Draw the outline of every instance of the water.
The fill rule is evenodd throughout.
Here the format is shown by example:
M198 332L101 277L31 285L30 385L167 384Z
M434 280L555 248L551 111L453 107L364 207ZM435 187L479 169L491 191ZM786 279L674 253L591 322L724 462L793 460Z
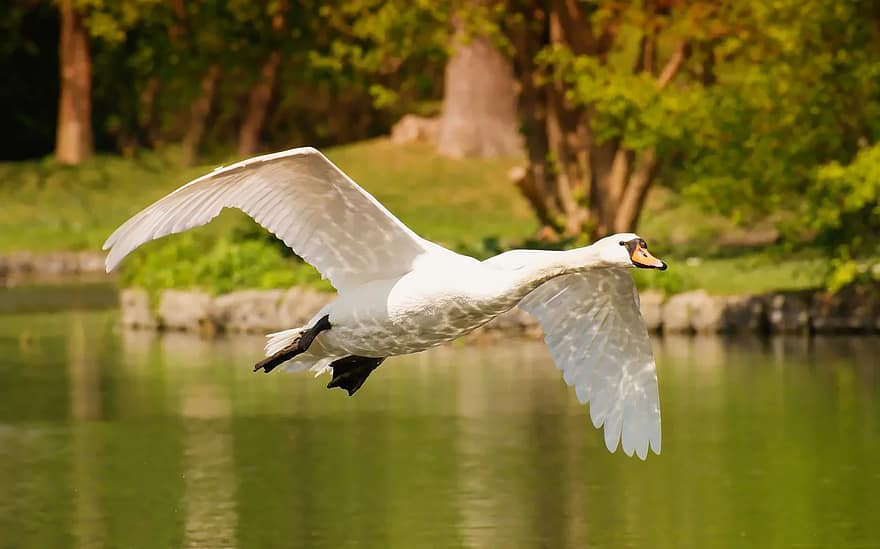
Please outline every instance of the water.
M656 341L663 419L663 454L642 462L609 452L539 342L508 341L482 346L453 346L384 363L353 399L306 375L252 374L249 366L259 358L262 337L242 337L207 341L174 333L163 337L118 331L115 312L90 306L96 300L79 297L59 306L66 312L6 311L0 315L0 548L23 547L550 547L880 547L876 522L880 514L880 338L770 339L668 338ZM0 301L12 299L17 290L0 293Z

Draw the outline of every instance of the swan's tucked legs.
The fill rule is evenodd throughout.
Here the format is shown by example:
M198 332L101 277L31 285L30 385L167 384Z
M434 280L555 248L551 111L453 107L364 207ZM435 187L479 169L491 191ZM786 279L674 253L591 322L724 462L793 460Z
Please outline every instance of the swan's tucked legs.
M306 351L320 332L330 329L329 315L325 315L315 323L315 325L303 332L301 336L295 340L291 344L270 356L257 363L254 368L254 372L263 369L265 373L271 372L274 368L283 363Z
M363 384L372 371L376 369L385 359L352 355L334 361L330 366L333 371L333 379L327 384L327 389L337 387L346 390L351 397Z

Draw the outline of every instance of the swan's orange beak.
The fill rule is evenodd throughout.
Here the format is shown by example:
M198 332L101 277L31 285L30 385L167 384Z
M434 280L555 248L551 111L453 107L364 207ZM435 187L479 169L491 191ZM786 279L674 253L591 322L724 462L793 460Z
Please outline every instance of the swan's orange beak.
M634 248L631 254L631 260L636 267L643 268L649 268L663 270L667 270L667 264L661 260L653 256L647 249L647 247L639 245Z

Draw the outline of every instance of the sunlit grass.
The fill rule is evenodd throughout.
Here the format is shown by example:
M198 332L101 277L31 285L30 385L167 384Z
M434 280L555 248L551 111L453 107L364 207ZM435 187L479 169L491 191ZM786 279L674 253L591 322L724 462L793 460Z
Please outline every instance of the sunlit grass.
M180 170L172 167L170 160L158 154L148 153L136 159L126 159L115 156L99 156L78 167L59 166L51 159L0 164L0 251L28 250L97 249L116 226L140 209L204 169Z
M181 170L169 155L145 153L132 160L111 156L100 156L76 168L60 166L50 160L0 163L0 251L27 250L98 249L112 230L137 211L189 180L216 167L212 164ZM517 242L534 232L536 224L527 204L514 190L506 174L517 159L456 161L439 156L427 145L392 145L385 138L326 150L327 155L411 227L427 237L451 246L472 245L489 236ZM222 221L213 231L224 232L233 221Z
M774 257L757 253L725 258L672 258L668 261L669 269L663 272L635 270L634 275L641 288L655 288L670 293L699 289L718 295L757 294L778 290L795 290L822 287L826 264L820 259Z
M387 208L418 233L432 240L454 247L464 244L472 246L486 238L498 238L507 242L520 242L536 231L537 222L526 202L515 189L506 173L519 162L516 158L493 160L453 160L438 155L431 146L422 144L396 145L384 139L331 149L327 153L331 159L349 173L358 183L376 196Z

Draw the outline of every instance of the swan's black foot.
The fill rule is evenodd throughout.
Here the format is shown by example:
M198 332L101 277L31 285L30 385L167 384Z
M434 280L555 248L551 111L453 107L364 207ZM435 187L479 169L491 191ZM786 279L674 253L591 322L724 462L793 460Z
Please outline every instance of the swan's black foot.
M330 328L329 315L325 315L315 323L315 325L305 331L295 340L291 344L274 354L257 363L254 368L254 372L258 371L262 369L266 373L270 372L279 365L306 351L319 333Z
M327 389L337 387L346 390L351 397L363 384L372 371L376 369L386 358L375 358L352 355L334 361L330 366L333 370L333 379L327 384Z

